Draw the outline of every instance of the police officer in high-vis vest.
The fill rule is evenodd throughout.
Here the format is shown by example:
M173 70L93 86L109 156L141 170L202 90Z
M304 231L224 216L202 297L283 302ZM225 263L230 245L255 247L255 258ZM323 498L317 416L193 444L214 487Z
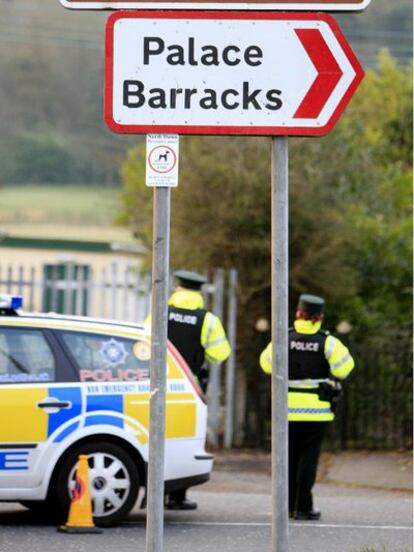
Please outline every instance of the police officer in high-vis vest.
M202 285L208 281L203 275L185 270L181 270L173 273L178 281L178 285L170 297L168 303L168 339L177 349L186 361L189 367L197 379L203 391L206 391L208 380L208 370L206 366L206 362L218 363L224 361L229 357L231 349L221 322L219 318L204 308L204 299L201 291ZM198 504L186 498L186 490L170 492L166 505L166 509L195 509Z
M288 388L289 462L289 516L299 520L319 520L322 513L313 507L312 488L315 483L320 450L326 426L334 419L334 411L341 392L339 380L345 379L354 368L354 361L347 348L340 340L321 329L325 302L322 298L314 295L304 294L300 296L293 328L289 329L289 379ZM270 343L260 356L260 364L265 373L271 374L272 369L272 344Z

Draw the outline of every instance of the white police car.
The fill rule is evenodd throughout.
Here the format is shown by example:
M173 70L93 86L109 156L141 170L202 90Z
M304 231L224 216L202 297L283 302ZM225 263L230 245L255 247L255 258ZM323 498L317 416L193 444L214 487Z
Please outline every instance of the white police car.
M144 328L135 325L52 314L27 314L20 311L21 297L0 296L0 501L18 501L30 508L46 508L50 511L60 511L64 517L68 509L79 454L88 454L94 520L97 525L105 526L118 522L130 511L136 501L139 489L145 487L148 457L149 409L149 376L150 340ZM212 467L212 456L205 451L207 408L203 397L186 364L175 348L169 343L167 354L165 481L166 492L196 485L207 481Z

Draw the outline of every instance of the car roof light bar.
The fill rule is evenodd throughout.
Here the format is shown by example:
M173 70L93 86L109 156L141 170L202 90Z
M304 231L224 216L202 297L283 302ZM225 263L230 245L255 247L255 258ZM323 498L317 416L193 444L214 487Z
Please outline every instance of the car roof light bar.
M16 295L14 295L0 294L0 309L15 310L21 308L23 304L23 300L22 296Z

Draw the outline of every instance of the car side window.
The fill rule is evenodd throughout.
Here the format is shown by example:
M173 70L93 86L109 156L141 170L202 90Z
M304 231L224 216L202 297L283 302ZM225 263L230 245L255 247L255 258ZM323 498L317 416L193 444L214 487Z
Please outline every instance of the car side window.
M55 359L51 349L42 331L38 330L15 328L0 328L0 383L37 383L54 381L56 369Z
M130 339L109 335L63 331L60 334L70 354L75 361L79 371L79 377L81 381L137 381L149 378L150 346L146 341Z

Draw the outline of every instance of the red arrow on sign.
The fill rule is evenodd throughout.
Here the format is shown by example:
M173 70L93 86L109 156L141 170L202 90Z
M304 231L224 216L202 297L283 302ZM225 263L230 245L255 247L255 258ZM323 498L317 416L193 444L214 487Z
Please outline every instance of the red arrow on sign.
M318 73L311 87L293 117L305 119L318 117L339 81L343 74L331 51L327 45L322 35L318 29L294 29L314 65Z

